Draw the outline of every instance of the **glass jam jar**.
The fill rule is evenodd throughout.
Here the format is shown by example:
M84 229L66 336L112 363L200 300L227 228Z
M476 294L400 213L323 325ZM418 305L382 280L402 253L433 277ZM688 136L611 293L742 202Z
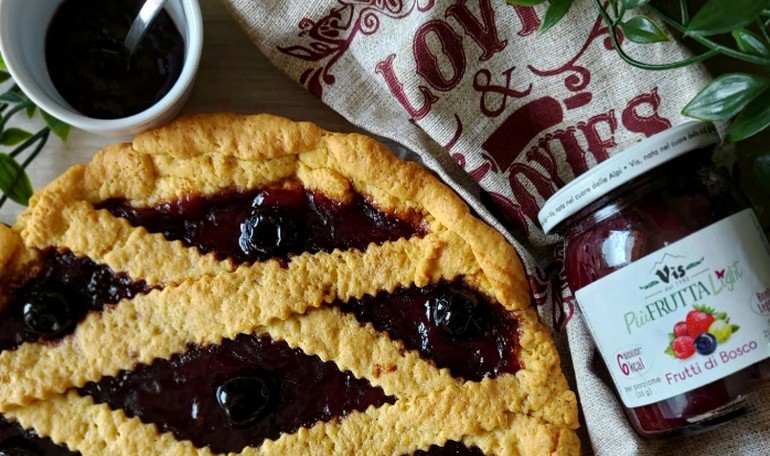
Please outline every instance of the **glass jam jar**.
M715 427L743 413L745 400L760 372L766 372L770 356L770 247L751 208L731 180L712 165L711 156L719 138L712 124L694 122L680 125L640 142L589 170L564 187L546 202L538 216L546 234L556 228L565 241L565 271L568 284L574 292L581 313L615 385L615 390L635 431L645 437L695 433Z

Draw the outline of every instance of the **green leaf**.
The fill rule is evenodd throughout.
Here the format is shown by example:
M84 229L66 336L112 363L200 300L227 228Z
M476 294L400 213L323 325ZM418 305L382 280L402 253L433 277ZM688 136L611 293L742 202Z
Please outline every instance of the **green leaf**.
M673 333L668 333L668 337L670 342L673 342L676 338L675 334L672 332Z
M36 111L37 107L36 105L32 104L30 104L26 109L26 111L27 117L31 119L34 115Z
M6 71L4 71L0 70L0 83L1 83L5 82L11 78L11 75Z
M737 142L750 137L756 134L770 126L770 91L766 91L757 97L746 106L737 116L734 120L729 129L726 138L726 142Z
M17 128L10 128L0 133L0 144L7 146L12 146L21 143L25 141L33 136L30 132Z
M710 0L699 9L686 28L686 34L692 36L707 36L729 32L734 29L748 25L758 17L764 9L770 8L770 0Z
M538 35L544 33L558 23L565 15L573 4L574 0L552 0L548 8L538 31Z
M644 44L669 41L669 37L653 20L646 16L641 15L637 15L626 21L619 23L620 27L626 37L632 42Z
M740 328L740 326L738 325L733 324L732 326L731 324L731 329L733 334L739 330Z
M541 4L545 2L547 0L506 0L506 3L511 5L522 6L533 6Z
M740 28L732 31L732 35L735 40L737 45L740 50L746 53L759 56L766 56L770 55L770 51L762 38L755 34L744 28Z
M650 0L623 0L623 7L625 10L629 10L633 9L638 8L649 3Z
M754 164L754 169L755 173L758 178L759 182L768 190L770 190L770 153L756 158Z
M21 103L25 101L25 98L17 92L11 89L1 94L0 95L0 102L3 102L15 104Z
M7 154L0 153L0 189L12 200L23 205L27 205L29 199L32 195L33 191L30 180L26 173L19 163Z
M696 311L700 311L709 314L713 315L715 313L715 309L711 307L704 304L696 304L692 306Z
M664 352L666 354L673 357L676 357L675 353L671 345L670 344Z
M6 63L5 65L4 59L1 53L0 55L0 70L7 70Z
M735 116L750 102L770 86L770 80L756 75L740 73L732 73L721 76L710 83L693 98L682 111L684 115L702 120L715 121L725 120Z
M62 141L66 141L68 137L71 127L67 124L57 119L41 109L40 108L40 113L46 124L56 136L58 136Z

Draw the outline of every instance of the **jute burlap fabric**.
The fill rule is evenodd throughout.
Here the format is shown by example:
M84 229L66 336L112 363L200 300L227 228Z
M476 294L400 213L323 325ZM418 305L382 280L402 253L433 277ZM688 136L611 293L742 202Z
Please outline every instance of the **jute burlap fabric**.
M404 145L459 192L480 215L508 236L523 258L542 319L555 329L567 373L577 387L584 416L583 448L598 454L770 455L770 383L761 384L752 398L747 415L721 429L694 437L644 441L631 430L612 390L601 371L594 348L568 288L563 284L558 235L544 235L536 219L537 210L551 194L582 172L634 142L686 120L678 111L709 80L699 66L667 72L648 72L625 65L612 48L607 31L589 0L578 0L566 18L543 37L536 34L546 8L513 7L502 0L286 0L280 1L224 0L264 55L355 125ZM675 61L686 55L678 44L635 46L626 42L629 53L649 62Z

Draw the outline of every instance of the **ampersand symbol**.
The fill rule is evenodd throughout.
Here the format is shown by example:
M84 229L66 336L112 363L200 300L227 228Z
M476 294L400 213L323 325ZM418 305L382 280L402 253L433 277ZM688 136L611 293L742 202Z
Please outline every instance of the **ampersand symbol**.
M492 75L490 71L485 69L481 69L474 75L473 88L482 94L480 100L480 109L487 117L497 117L505 110L508 98L522 98L530 94L532 89L532 83L523 91L518 91L510 88L513 70L516 68L512 67L502 72L505 77L505 85L501 86L492 84ZM502 98L497 107L490 107L488 100L488 94L497 99L501 94Z

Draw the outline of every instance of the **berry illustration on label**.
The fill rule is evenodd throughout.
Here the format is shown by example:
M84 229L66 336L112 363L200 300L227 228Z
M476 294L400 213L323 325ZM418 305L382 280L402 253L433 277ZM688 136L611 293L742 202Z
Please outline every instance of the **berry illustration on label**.
M686 359L693 355L695 351L694 339L689 336L681 336L674 339L670 345L666 352L667 353L671 350L671 354L676 357L680 359Z
M684 321L680 321L675 324L672 331L669 335L669 344L665 351L666 354L683 360L691 357L696 353L706 356L715 352L717 345L727 342L733 334L741 328L737 325L731 324L729 316L724 312L717 312L711 307L696 304L688 313Z

